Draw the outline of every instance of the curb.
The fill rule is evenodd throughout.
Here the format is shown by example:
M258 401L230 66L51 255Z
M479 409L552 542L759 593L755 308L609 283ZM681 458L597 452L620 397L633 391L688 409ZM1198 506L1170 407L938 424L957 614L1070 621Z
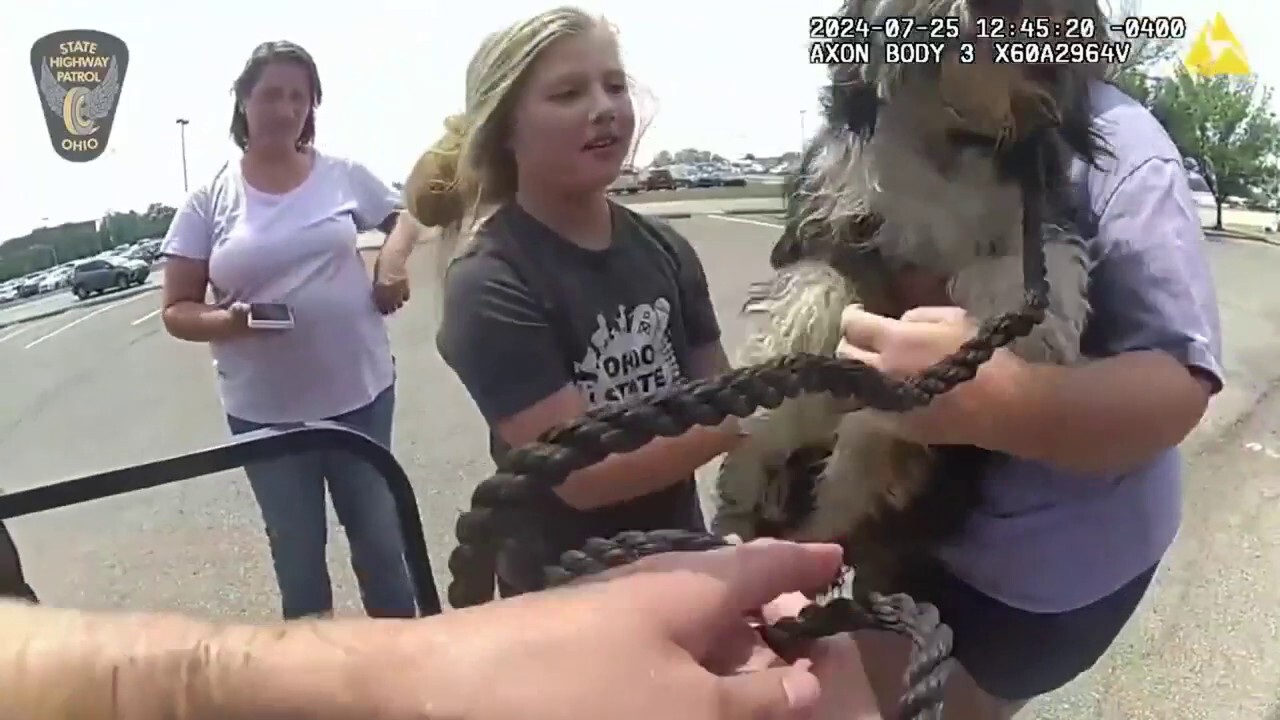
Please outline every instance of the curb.
M664 219L689 219L695 216L730 215L779 215L784 211L780 209L747 208L745 209L732 209L717 211L710 211L694 213L688 212L662 211L643 214Z
M45 319L63 314L74 309L89 308L115 301L143 294L161 289L159 285L145 285L139 287L84 301L76 302L58 309L44 312L10 321L0 321L0 330L13 326Z
M1280 246L1280 241L1274 240L1262 234L1239 231L1221 231L1210 228L1203 228L1203 232L1206 238L1211 241L1230 240L1236 240L1250 242L1257 242L1273 246Z

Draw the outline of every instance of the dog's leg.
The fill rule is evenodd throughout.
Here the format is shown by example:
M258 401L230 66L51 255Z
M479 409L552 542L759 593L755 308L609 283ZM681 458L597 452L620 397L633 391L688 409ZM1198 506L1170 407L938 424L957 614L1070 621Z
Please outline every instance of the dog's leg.
M1026 337L1015 341L1011 347L1014 353L1029 361L1067 365L1076 363L1081 359L1080 338L1089 312L1088 291L1088 257L1082 243L1073 238L1056 236L1063 231L1054 228L1046 230L1050 240L1044 246L1050 301L1045 320ZM1017 309L1024 295L1022 259L1019 255L981 259L955 274L951 280L949 290L953 302L981 320Z
M806 542L831 541L846 537L862 522L882 510L903 510L925 489L930 473L930 452L926 447L905 443L886 432L873 412L859 411L846 415L840 420L833 452L815 487L815 510L789 538Z
M743 421L744 439L738 448L726 455L719 469L715 490L717 508L711 523L711 530L721 536L733 534L747 541L755 536L758 522L765 516L780 517L788 494L785 488L773 488L790 453L797 448L833 437L839 418L834 400L828 396L811 396L787 400L774 410L764 410Z
M710 526L718 535L735 534L745 539L753 538L762 508L786 493L769 493L770 466L781 466L790 452L804 446L828 442L840 419L830 396L821 395L787 400L775 410L760 412L742 422L746 438L724 458L716 482L717 509ZM783 268L768 285L759 286L744 310L758 326L737 358L740 365L749 365L794 352L833 354L840 336L840 314L854 299L852 289L840 274L824 263L804 262Z

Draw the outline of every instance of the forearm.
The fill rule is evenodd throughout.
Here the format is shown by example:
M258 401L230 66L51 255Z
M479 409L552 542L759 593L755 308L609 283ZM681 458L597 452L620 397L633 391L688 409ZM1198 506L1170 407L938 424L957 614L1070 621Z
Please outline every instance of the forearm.
M378 695L377 668L360 657L361 645L381 629L370 624L399 621L304 621L272 626L216 626L175 615L87 612L7 602L0 604L0 717L28 720L227 720L234 717L261 720L345 720L356 717L379 720L414 716L400 711L421 697L421 693L394 699ZM425 693L440 703L451 696L441 688ZM444 647L417 649L441 655Z
M730 417L718 427L696 427L676 438L658 438L632 453L612 456L592 467L573 473L557 491L563 500L577 509L589 509L621 502L662 490L688 478L696 469L733 448L740 438L740 426L737 418ZM714 376L729 370L729 363L720 343L716 341L694 349L691 353L689 371L692 377L699 379Z
M179 617L78 612L5 601L0 604L0 694L5 716L30 720L158 720L180 717L185 720L196 716L176 714L190 662L197 646L213 632L211 627Z
M175 338L193 342L209 342L230 339L241 334L241 330L235 323L229 310L193 301L180 301L167 306L162 313L162 319L167 331Z
M695 428L676 438L657 438L634 452L612 456L594 466L573 473L556 491L567 504L582 510L595 508L626 501L662 490L690 477L699 467L731 449L740 439L736 418L731 418L720 426Z
M1001 410L992 417L984 447L1082 474L1108 476L1131 470L1164 449L1180 444L1200 420L1208 401L1209 387L1170 355L1156 351L1127 353L1074 367L1014 363L1009 382L1004 386Z
M402 265L407 262L418 240L419 234L419 225L405 212L401 212L393 227L389 231L378 254L378 263L384 265L391 263Z

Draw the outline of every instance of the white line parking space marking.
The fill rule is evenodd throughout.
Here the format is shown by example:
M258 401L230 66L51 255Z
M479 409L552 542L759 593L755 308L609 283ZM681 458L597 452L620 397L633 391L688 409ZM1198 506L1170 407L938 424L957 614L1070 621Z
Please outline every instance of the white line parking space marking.
M10 339L22 334L37 327L47 324L39 321L28 322L20 325L6 334L0 336L0 343L3 343Z
M775 222L770 222L741 217L728 215L714 214L710 214L706 216L718 220L742 223L778 229L783 229L785 225Z
M107 305L101 308L97 309L38 338L25 346L24 350L32 348L93 317L113 309L118 308L142 298L147 297L150 293L144 293L125 299L119 302Z
M158 308L131 322L131 325L136 326L156 316L161 312L163 308Z

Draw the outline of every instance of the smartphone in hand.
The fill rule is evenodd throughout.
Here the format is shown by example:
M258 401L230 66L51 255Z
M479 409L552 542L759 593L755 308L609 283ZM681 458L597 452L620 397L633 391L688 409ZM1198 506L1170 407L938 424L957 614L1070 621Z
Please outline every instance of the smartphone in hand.
M254 329L271 329L276 330L294 328L294 315L290 306L283 303L250 303L247 321L248 327Z

